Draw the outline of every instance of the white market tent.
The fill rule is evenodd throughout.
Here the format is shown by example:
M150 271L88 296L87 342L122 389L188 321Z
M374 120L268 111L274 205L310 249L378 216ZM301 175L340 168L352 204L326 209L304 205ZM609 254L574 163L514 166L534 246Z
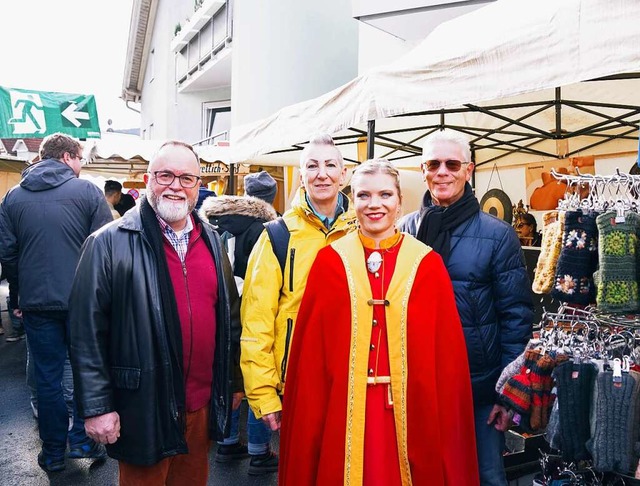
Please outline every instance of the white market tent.
M113 133L104 133L101 139L90 139L85 142L85 158L89 161L83 170L89 172L97 174L116 174L134 176L139 176L147 170L148 163L152 157L165 140L143 140L136 136ZM199 155L201 163L205 165L220 163L227 167L231 159L229 146L206 145L194 147L195 151Z
M640 3L636 0L499 0L480 9L442 24L414 49L394 63L377 68L322 96L284 108L270 117L232 130L233 161L265 160L295 165L301 145L316 131L333 134L347 160L357 160L357 142L368 135L375 157L387 157L401 167L418 167L422 138L438 128L448 127L470 134L477 166L507 158L510 162L559 158L565 156L611 153L613 143L616 151L637 151L637 132L640 110ZM570 140L569 148L560 148L557 140Z

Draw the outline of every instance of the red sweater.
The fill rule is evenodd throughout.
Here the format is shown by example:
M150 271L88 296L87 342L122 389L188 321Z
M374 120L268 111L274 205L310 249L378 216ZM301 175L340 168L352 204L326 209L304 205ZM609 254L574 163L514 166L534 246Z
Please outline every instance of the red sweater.
M210 401L212 387L216 329L216 318L215 307L217 302L218 284L214 259L201 234L201 226L194 222L195 227L191 233L184 265L180 260L177 253L166 238L163 238L165 251L181 325L183 349L183 372L186 396L186 410L190 412L200 409Z

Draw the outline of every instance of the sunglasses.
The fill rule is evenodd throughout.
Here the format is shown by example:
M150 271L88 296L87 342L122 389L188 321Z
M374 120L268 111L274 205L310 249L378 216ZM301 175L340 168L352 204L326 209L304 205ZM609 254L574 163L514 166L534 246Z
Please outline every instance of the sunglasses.
M443 161L437 160L428 160L423 163L427 171L432 172L436 172L440 167L441 163L444 163L447 169L451 172L458 172L461 168L463 164L469 164L469 162L463 162L458 160L452 159Z

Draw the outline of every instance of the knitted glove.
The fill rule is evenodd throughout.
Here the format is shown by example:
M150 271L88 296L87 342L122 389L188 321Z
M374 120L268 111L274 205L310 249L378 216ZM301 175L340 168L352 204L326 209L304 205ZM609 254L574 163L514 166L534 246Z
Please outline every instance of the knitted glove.
M558 260L553 290L550 295L562 302L584 305L592 304L595 300L595 288L592 276L597 267L597 229L594 215L583 214L581 210L567 212L565 216L565 224L562 249Z
M517 358L504 368L496 384L495 389L497 393L502 393L504 387L509 379L519 373L523 366L525 361L525 351L517 357Z
M632 467L637 462L640 457L640 402L639 404L640 396L640 373L632 369L628 374L635 379L636 385L632 399L632 406L633 410L632 415L632 424L631 439L633 440Z
M634 462L634 446L636 438L632 436L633 424L632 424L635 413L634 404L638 397L638 387L635 379L627 373L623 373L619 384L613 383L613 372L607 371L599 374L597 378L598 386L598 400L596 404L596 432L591 445L595 468L603 472L614 471L629 473L632 469Z
M551 411L547 427L544 436L549 445L552 449L561 450L562 448L560 430L560 419L559 412L558 401L556 400L553 405Z
M560 422L560 432L563 460L568 461L576 461L590 458L585 445L590 436L590 423L589 419L593 388L596 375L596 368L590 363L575 364L570 361L557 365L553 373L555 377L557 386L557 394Z
M555 403L556 395L553 391L554 391L555 382L551 371L543 380L542 406L541 419L541 429L545 429L548 425L551 410ZM554 368L559 365L569 360L569 358L566 354L560 353L555 353L551 355L555 357L554 364Z
M528 414L531 406L532 392L530 374L530 369L534 366L540 355L538 351L532 349L526 351L524 363L520 370L520 372L509 379L503 388L501 396L502 401L506 407L522 415Z
M599 235L599 268L596 279L597 289L596 300L599 309L605 312L634 312L638 310L638 284L636 278L636 248L637 244L636 229L638 225L638 215L630 211L625 212L625 222L615 223L616 211L609 211L597 217L596 221Z
M541 249L537 263L532 288L535 293L542 294L549 293L553 287L554 279L558 258L561 252L564 227L565 213L561 211L552 211L543 215L543 223Z
M532 392L531 415L530 421L531 427L534 431L546 427L548 419L548 409L549 399L544 397L545 391L550 390L551 374L555 366L555 360L551 353L544 353L531 368L530 376Z

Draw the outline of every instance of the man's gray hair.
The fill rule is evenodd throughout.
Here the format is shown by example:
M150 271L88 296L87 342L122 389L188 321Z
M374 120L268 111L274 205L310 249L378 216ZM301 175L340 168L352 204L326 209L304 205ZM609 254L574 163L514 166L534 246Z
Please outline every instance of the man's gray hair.
M465 159L460 162L471 162L471 152L469 139L462 133L452 130L445 129L434 132L426 137L423 144L423 162L424 160L424 154L430 149L441 142L449 142L455 144L461 149Z
M304 169L305 163L312 146L322 146L322 145L334 147L336 151L337 155L336 159L338 160L341 170L344 166L344 160L342 154L335 144L332 137L328 134L323 132L319 132L311 136L309 142L302 152L301 152L299 165L301 169Z

